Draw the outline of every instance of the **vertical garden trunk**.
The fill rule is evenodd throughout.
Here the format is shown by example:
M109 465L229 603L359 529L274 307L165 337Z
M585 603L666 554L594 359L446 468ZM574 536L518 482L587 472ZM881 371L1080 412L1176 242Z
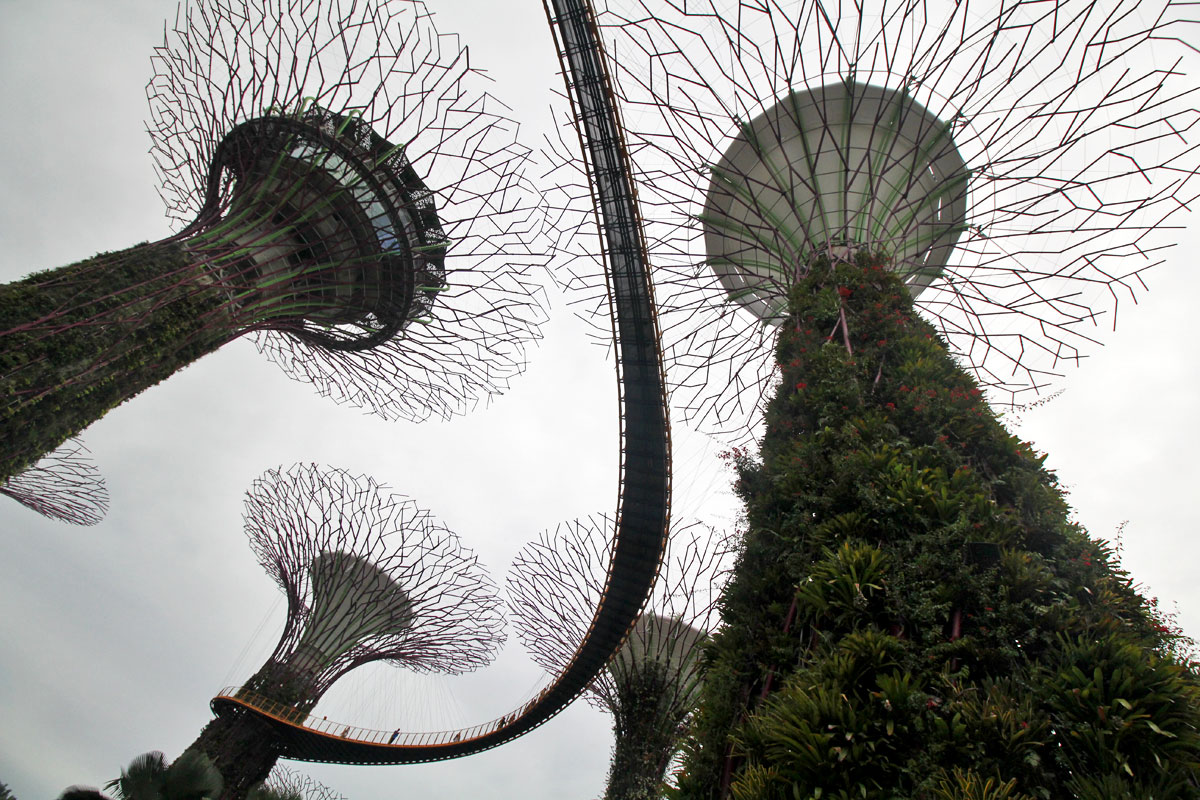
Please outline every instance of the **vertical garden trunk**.
M37 274L0 287L0 482L25 468L120 404L228 341L235 334L223 311L224 296L204 281L201 269L180 245L173 243L144 244L121 252L103 254L77 264Z
M222 800L242 800L253 786L266 779L279 756L279 740L276 732L256 714L237 708L225 711L206 725L189 749L201 752L209 758L222 776L223 783ZM321 697L322 691L314 687L310 676L301 675L287 665L271 659L246 682L244 689L288 707L286 714L294 714L297 721L303 721Z
M638 669L630 670L617 680L617 701L612 708L614 719L614 750L604 800L658 800L666 769L679 744L679 729L688 709L679 710L675 701L678 690L672 683L669 671L648 663Z
M1196 674L1180 655L1185 645L1115 563L1111 550L1069 521L1069 510L1043 458L1006 431L931 327L913 314L910 297L882 257L860 253L849 263L818 259L795 288L776 351L783 381L769 406L760 458L735 453L748 526L742 555L722 601L725 626L712 645L700 708L679 786L690 798L1036 798L1195 797L1200 759L1200 700Z
M250 712L238 710L226 713L208 723L189 749L201 752L207 756L220 773L223 781L221 800L243 800L251 788L267 779L279 756L279 744L276 734L268 724Z

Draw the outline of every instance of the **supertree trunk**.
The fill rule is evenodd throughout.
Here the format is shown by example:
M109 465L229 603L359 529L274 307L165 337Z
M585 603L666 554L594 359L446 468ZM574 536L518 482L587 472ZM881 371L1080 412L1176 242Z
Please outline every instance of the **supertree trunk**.
M911 297L885 266L889 259L860 252L853 260L818 258L794 291L776 354L783 379L768 407L761 460L740 456L738 488L750 523L744 551L723 599L724 627L717 633L681 788L688 797L782 798L823 796L945 798L994 797L1194 797L1200 754L1200 684L1193 669L1173 652L1179 639L1113 560L1111 550L1071 522L1062 493L1034 450L1007 432L930 325L913 315Z
M241 709L235 709L210 721L188 749L200 752L207 756L222 776L224 782L222 796L223 800L241 800L252 787L265 780L278 761L280 752L276 732L260 717ZM325 691L272 659L245 683L245 688L291 707L298 719L303 719L318 701Z
M615 693L618 701L613 706L614 748L604 800L658 800L667 768L678 747L680 728L687 713L672 713L672 676L665 671L644 669L635 678L618 684Z
M0 481L8 479L127 399L160 382L188 364L222 345L236 334L222 308L226 299L214 287L203 285L194 258L178 243L143 244L125 251L103 254L76 264L37 274L0 288L0 395L6 402L0 410L0 427L5 433L5 447L0 449Z
M199 736L189 749L201 752L209 757L223 779L222 799L244 798L251 788L267 779L279 756L277 736L266 722L246 711L238 711L213 719L202 730Z

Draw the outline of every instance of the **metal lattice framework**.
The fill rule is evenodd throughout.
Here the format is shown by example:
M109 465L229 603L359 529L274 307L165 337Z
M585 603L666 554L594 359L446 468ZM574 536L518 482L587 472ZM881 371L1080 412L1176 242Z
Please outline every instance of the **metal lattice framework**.
M246 499L246 528L255 556L289 601L282 636L260 674L303 673L303 707L310 707L338 677L360 665L381 660L412 670L463 673L491 662L504 638L495 585L458 538L410 500L389 494L371 478L313 465L297 465L284 472L273 470L256 480ZM256 676L246 687L273 697Z
M88 449L77 439L72 439L34 464L0 484L0 492L43 516L79 525L95 525L103 519L108 510L109 496L105 480L90 458Z
M276 766L272 771L265 785L279 796L288 800L346 800L345 796L313 778L283 766Z
M525 364L525 352L545 319L538 276L550 245L539 195L523 174L529 152L514 141L516 126L493 97L477 88L482 81L455 37L438 33L422 3L273 0L197 0L185 4L153 58L156 74L148 86L154 156L169 214L179 232L162 241L100 256L0 287L0 355L5 361L3 423L6 435L0 477L11 475L125 400L234 338L255 333L260 347L291 376L311 383L323 394L388 418L448 417L502 391Z
M544 215L533 187L523 175L529 152L515 141L516 126L499 100L479 88L485 80L471 65L468 52L455 35L439 33L424 3L273 0L195 0L183 6L165 45L155 53L156 75L148 87L154 156L170 218L183 230L211 211L215 188L220 210L233 203L227 182L214 187L209 169L230 129L268 112L315 106L355 120L364 139L387 141L382 150L412 187L403 205L413 218L402 227L423 232L412 250L425 256L417 301L402 334L366 349L331 348L294 330L264 332L258 338L259 346L291 376L313 383L323 393L389 418L447 417L481 398L499 393L524 366L526 345L537 338L544 315L535 268L545 263ZM329 335L319 323L304 323L302 332Z
M305 718L332 684L347 672L368 662L382 661L411 670L461 673L490 663L504 640L502 615L495 585L455 534L440 525L410 500L391 494L370 478L316 465L297 465L284 472L274 469L257 479L246 497L246 530L256 556L287 597L287 614L280 638L270 658L235 694L279 704L291 718ZM207 725L191 748L206 753L223 775L226 797L238 798L266 776L283 751L283 742L259 719L235 708L220 714Z
M699 657L704 644L718 622L718 599L732 562L730 542L698 522L673 529L655 587L646 608L621 649L589 686L588 701L613 716L617 748L609 780L609 797L623 797L635 784L657 789L677 745L682 726L696 706L699 689ZM524 547L511 566L506 584L515 631L534 661L550 674L559 674L569 662L586 633L592 615L603 595L609 566L614 522L608 515L599 515L560 525Z
M614 521L609 515L601 514L561 524L523 547L510 568L506 583L513 628L535 662L550 674L558 674L570 660L582 640L604 590L604 581L610 561ZM717 601L730 565L730 544L699 522L673 527L656 583L642 619L649 615L677 620L707 636L718 622ZM600 709L612 712L617 700L617 679L612 664L589 685L588 699ZM649 661L669 653L674 644L664 637L652 641ZM690 680L685 674L680 686L680 697L687 697ZM683 659L686 673L691 659Z
M690 421L739 439L755 426L775 372L772 343L795 275L818 253L862 246L891 253L925 313L997 403L1012 403L1042 390L1115 324L1118 306L1144 288L1142 276L1173 242L1162 234L1175 214L1195 200L1195 88L1180 72L1194 6L1169 0L962 2L883 0L863 6L836 0L663 2L659 0L609 0L597 14L621 105L656 275L673 403ZM586 308L597 271L586 254L593 236L581 227L578 261L564 281L582 291ZM570 190L570 155L556 146L563 169L558 184Z

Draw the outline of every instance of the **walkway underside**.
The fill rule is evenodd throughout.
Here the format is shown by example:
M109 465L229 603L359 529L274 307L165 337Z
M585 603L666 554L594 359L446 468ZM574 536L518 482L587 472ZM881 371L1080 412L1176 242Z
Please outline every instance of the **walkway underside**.
M547 12L567 81L591 178L604 244L608 283L613 310L622 422L622 466L615 549L605 590L590 629L572 661L554 683L530 701L502 718L463 730L428 733L365 730L304 715L248 692L228 689L211 702L217 715L247 710L260 716L278 731L283 759L351 764L398 764L450 759L496 747L541 725L576 699L615 653L644 605L657 573L666 542L670 487L669 432L655 304L631 173L604 56L589 0L547 0Z

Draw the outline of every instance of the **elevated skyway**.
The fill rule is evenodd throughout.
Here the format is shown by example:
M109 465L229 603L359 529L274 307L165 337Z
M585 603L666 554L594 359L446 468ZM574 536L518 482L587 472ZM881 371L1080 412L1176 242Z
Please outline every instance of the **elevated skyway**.
M603 242L605 267L612 310L621 425L621 466L614 552L603 594L588 631L570 663L553 682L532 699L498 719L459 730L417 733L371 730L319 719L251 692L235 689L224 690L210 702L216 715L254 715L273 727L279 738L282 759L353 764L400 764L452 759L496 747L542 725L577 698L616 652L647 600L664 552L669 516L670 484L669 427L657 317L640 216L617 106L590 0L546 0L546 8L579 130Z

